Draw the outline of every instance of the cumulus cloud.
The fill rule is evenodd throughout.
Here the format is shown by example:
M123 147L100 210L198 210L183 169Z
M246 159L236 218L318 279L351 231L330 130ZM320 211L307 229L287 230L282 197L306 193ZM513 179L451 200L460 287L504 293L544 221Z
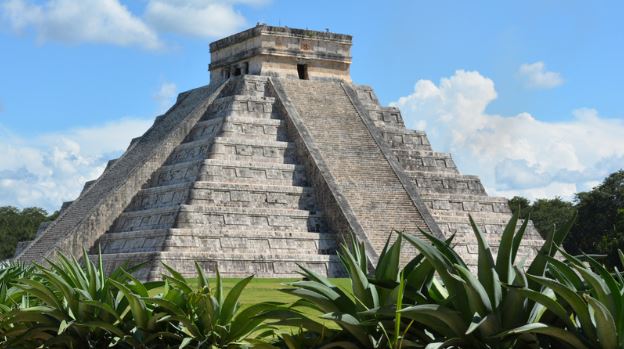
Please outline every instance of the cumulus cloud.
M175 83L167 82L163 82L154 96L154 100L158 103L159 109L159 113L163 113L167 110L174 104L177 93L177 87Z
M553 88L563 84L564 81L560 73L549 71L547 71L544 62L539 61L531 64L522 64L519 69L518 72L520 76L528 87L548 89L549 88Z
M245 17L235 9L236 5L258 6L266 4L269 0L148 0L142 15L133 14L120 0L47 0L42 3L31 0L6 0L0 4L0 19L7 23L12 30L17 33L34 32L39 42L56 41L70 43L103 43L124 46L135 46L150 50L161 49L164 45L159 34L170 33L207 38L219 37L234 33L246 25Z
M145 17L147 22L160 31L202 37L217 37L230 34L242 27L245 23L245 18L239 13L235 11L232 5L232 1L212 1L190 0L150 0L146 8Z
M479 175L488 191L493 194L505 196L522 195L531 198L561 196L570 199L575 192L589 189L608 174L624 166L624 120L605 118L592 109L579 109L574 111L570 121L550 122L541 121L527 113L506 116L485 113L486 107L497 98L494 82L478 72L458 70L453 76L441 79L438 84L428 80L420 80L415 85L414 91L393 104L400 108L409 127L426 130L435 150L451 152L462 173Z
M19 136L0 126L0 198L0 205L37 206L53 211L59 208L62 202L75 199L80 192L85 181L97 178L106 166L107 161L120 155L127 146L132 138L142 134L151 124L153 120L130 118L126 118L97 126L72 129L64 132L49 133L27 138Z
M57 41L71 43L91 42L113 44L123 46L137 46L149 49L156 49L161 48L162 44L156 32L135 16L122 4L117 0L85 0L81 1L65 0L49 0L41 5L25 0L7 0L0 7L2 15L14 31L23 32L32 28L40 42Z

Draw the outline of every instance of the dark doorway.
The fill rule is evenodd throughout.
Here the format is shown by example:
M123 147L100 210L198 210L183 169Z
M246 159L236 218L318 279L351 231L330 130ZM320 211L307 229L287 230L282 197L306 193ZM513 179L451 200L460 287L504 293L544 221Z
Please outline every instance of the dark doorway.
M237 76L241 75L241 69L240 67L236 67L234 70L234 74L232 75Z
M297 68L299 79L306 80L308 80L309 79L308 74L308 68L307 64L297 64Z

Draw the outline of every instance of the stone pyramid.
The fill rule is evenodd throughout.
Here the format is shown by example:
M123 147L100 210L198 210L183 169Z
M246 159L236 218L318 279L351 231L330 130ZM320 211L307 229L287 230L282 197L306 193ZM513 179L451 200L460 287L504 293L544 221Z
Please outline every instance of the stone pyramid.
M36 238L15 255L19 261L41 261L60 252L79 256L84 248L94 256L100 249L107 269L126 263L146 262L138 276L143 279L158 279L165 262L187 275L194 275L194 260L210 271L218 269L227 276L255 275L266 277L294 277L300 264L327 276L339 276L343 273L336 252L339 243L352 236L364 243L373 264L393 229L417 234L420 228L442 238L455 233L456 250L472 265L476 264L477 245L468 223L468 213L473 216L495 250L510 213L506 198L489 197L477 177L460 174L449 154L433 152L424 132L406 129L398 108L380 106L372 88L353 84L349 76L351 39L349 35L260 25L211 44L210 85L182 93L173 107L164 115L157 117L152 127L142 136L133 140L122 157L111 161L99 179L87 183L77 199L64 205L58 220L41 228ZM522 254L531 259L542 240L532 227L523 240ZM403 254L407 259L416 252L405 245Z

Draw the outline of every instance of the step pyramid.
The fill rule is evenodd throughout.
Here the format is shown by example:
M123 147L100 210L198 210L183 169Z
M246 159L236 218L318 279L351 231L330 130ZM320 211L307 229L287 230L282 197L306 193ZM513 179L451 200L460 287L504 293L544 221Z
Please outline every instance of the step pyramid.
M145 263L137 275L143 279L159 279L164 262L188 276L194 275L194 261L210 272L218 271L228 276L293 277L301 265L327 276L344 276L336 250L340 242L355 238L365 246L371 266L375 264L386 240L396 238L395 229L418 235L422 229L442 239L455 234L455 248L473 268L476 264L477 243L468 224L468 213L474 217L495 252L503 229L511 214L505 198L489 197L477 177L460 174L450 154L434 152L424 132L406 129L399 109L380 105L371 87L352 84L349 76L351 37L347 35L260 25L211 44L211 85L182 93L173 107L155 120L154 125L142 136L133 140L121 158L111 161L98 180L87 182L77 200L64 204L58 219L41 229L36 238L15 255L19 261L41 261L60 252L79 256L84 248L94 257L101 252L107 271L127 263ZM530 260L543 242L531 224L520 253ZM402 247L404 262L417 253L407 244Z
M328 229L293 143L288 134L283 116L274 108L275 98L266 96L267 78L247 76L234 82L215 99L189 133L138 192L106 233L99 238L92 249L93 254L100 248L107 268L114 268L128 260L148 262L148 267L142 270L140 276L147 279L156 278L163 271L162 262L182 271L189 271L188 265L197 260L208 272L215 272L218 264L221 272L230 276L242 276L253 274L260 276L296 276L297 263L323 274L337 274L336 237Z

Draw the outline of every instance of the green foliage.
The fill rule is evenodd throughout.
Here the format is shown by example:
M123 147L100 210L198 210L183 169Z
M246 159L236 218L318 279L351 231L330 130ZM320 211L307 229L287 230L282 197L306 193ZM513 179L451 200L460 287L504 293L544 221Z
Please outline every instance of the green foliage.
M545 301L539 300L540 304L558 316L554 319L550 319L549 325L543 324L533 324L533 328L523 326L526 332L542 331L547 326L551 328L556 327L556 331L544 334L563 340L571 347L579 349L589 348L604 349L624 348L624 280L619 272L611 274L606 267L590 256L575 257L562 251L566 261L550 260L548 277L528 276L542 286L542 291L552 294L552 299ZM624 261L624 256L620 251L619 254Z
M620 211L624 209L624 171L619 171L610 175L598 186L587 192L577 193L576 198L579 221L572 229L569 240L564 243L564 247L571 253L578 254L582 252L589 253L608 254L607 265L611 267L618 264L618 258L617 249L624 249L624 214Z
M41 346L67 348L103 348L115 343L122 347L139 348L148 346L160 336L155 322L145 326L145 317L151 315L146 308L146 314L138 314L130 297L125 297L128 290L132 290L133 294L146 294L148 289L157 285L142 284L123 269L118 269L107 277L104 272L101 259L96 262L89 260L85 251L83 266L75 258L68 258L61 255L57 261L48 261L49 266L36 265L31 276L15 281L16 295L21 296L23 301L19 306L4 314L0 319L3 328L10 329L4 332L5 345L12 348L31 348Z
M541 283L527 277L518 254L523 235L527 228L527 219L520 226L517 213L509 222L502 236L497 257L493 255L485 237L470 217L472 228L479 245L477 273L473 273L462 258L452 250L452 236L447 242L421 231L422 237L401 233L394 243L387 243L381 254L376 268L368 275L364 246L356 243L341 247L340 257L351 281L351 289L342 290L326 279L304 268L302 274L307 280L293 283L283 291L302 297L297 306L310 307L320 312L323 318L333 321L342 331L333 331L303 316L291 316L309 331L317 334L316 338L326 337L325 347L349 347L344 343L357 343L357 347L370 348L439 348L446 347L506 349L511 348L539 348L541 335L521 330L523 325L535 323L544 317L554 317L550 310L544 308L537 300L547 302L548 294L541 292ZM552 234L528 268L530 274L544 276L548 266L572 224L573 219ZM400 269L400 248L403 238L421 253ZM561 330L549 327L539 331L556 332Z
M434 267L438 276L444 284L448 296L432 304L417 304L403 309L404 314L439 335L437 344L443 347L450 345L460 346L464 348L537 348L540 342L537 334L514 332L517 327L535 322L540 319L543 313L536 304L536 299L545 298L539 291L539 284L528 280L518 257L519 245L527 226L527 220L517 229L519 215L515 214L506 227L502 235L497 256L495 260L485 237L470 217L473 230L478 242L478 262L476 275L467 268L465 262L455 254L440 252L450 248L443 246L439 240L432 246L418 237L406 235L406 240L416 247ZM528 272L535 275L543 275L550 259L567 233L572 222L551 234L546 242L528 268Z
M351 280L351 287L347 289L340 288L330 280L308 269L301 267L304 280L287 284L292 288L283 289L286 293L298 296L301 300L295 303L290 312L283 312L279 314L282 319L278 324L283 325L300 325L309 332L315 334L313 338L317 343L328 342L329 347L360 348L405 348L414 347L416 343L405 339L407 330L417 331L419 336L427 337L425 332L402 323L400 309L406 282L402 276L405 271L399 268L401 239L400 237L393 243L387 242L379 258L378 264L372 276L368 276L368 259L363 244L354 241L349 245L341 246L339 254L341 261ZM327 327L302 313L298 308L310 308L321 313L321 318L333 322L341 331ZM292 336L285 336L290 348L297 347ZM296 337L301 340L302 336ZM307 340L306 345L311 343Z
M241 310L239 299L241 293L252 277L241 280L228 292L223 291L221 277L217 274L216 287L212 290L203 271L197 266L198 280L188 280L172 269L167 267L171 275L164 275L165 282L141 282L130 274L141 266L117 269L107 276L104 271L101 258L96 261L89 260L85 250L82 263L62 255L56 261L49 261L47 266L37 265L30 267L8 264L0 269L0 347L19 348L106 348L112 346L123 348L167 348L172 347L227 348L252 346L260 337L270 335L272 331L261 333L257 331L269 328L264 325L263 313L278 308L276 303L259 303ZM159 289L163 292L154 296Z
M597 246L596 252L602 253L607 255L606 261L608 266L614 266L618 264L617 255L618 257L618 250L624 248L624 208L622 208L617 210L615 219L612 230L603 235Z
M601 184L590 191L577 193L575 199L575 203L567 202L559 198L549 199L539 199L531 203L525 198L515 197L508 201L513 212L520 211L520 218L525 218L530 214L535 227L542 236L546 237L555 226L561 226L577 211L579 219L576 224L572 227L567 239L563 244L566 250L573 254L588 253L586 254L606 255L605 263L609 269L619 264L617 251L624 248L624 169L608 176Z
M513 213L519 213L519 217L522 219L526 218L530 212L531 208L531 204L529 200L523 197L518 196L514 196L513 198L508 200L508 203Z
M540 348L611 349L624 347L624 276L618 269L624 266L624 254L618 250L618 266L612 272L598 260L588 255L574 256L562 250L561 245L574 222L574 218L552 230L535 258L526 267L519 251L528 220L520 221L518 211L508 223L501 237L496 257L492 252L487 239L470 217L470 221L478 246L477 265L470 267L453 249L453 235L445 242L423 231L417 236L401 233L389 237L374 269L370 269L364 246L354 240L340 248L339 257L351 284L343 284L301 267L302 280L288 282L282 291L297 299L291 306L271 301L241 306L241 298L253 276L237 280L227 291L218 270L215 280L209 279L196 263L197 278L188 279L166 264L167 273L160 282L141 282L132 276L133 268L120 268L105 276L101 260L89 260L85 254L82 262L62 256L44 266L29 267L7 263L0 265L0 347L15 348L184 348L389 348L536 349ZM415 247L420 253L405 264L400 251L405 244Z
M530 216L534 226L544 239L555 229L566 224L574 215L575 209L572 203L565 201L558 197L551 199L539 199L531 203L525 198L516 196L508 201L513 213L519 212L519 217L524 220Z
M58 212L50 215L44 210L40 208L25 208L21 211L14 207L6 206L0 208L0 260L8 259L13 256L17 242L22 241L31 240L34 238L38 228L41 223L46 221L50 221L58 217Z
M195 263L197 274L197 280L187 279L169 266L165 265L170 274L164 276L165 284L163 293L155 297L145 299L146 303L153 306L163 316L162 321L169 324L176 336L180 337L180 348L188 346L198 348L232 348L249 347L258 342L258 338L265 337L273 334L272 329L264 324L268 312L277 308L278 304L266 302L252 305L242 310L240 304L240 296L254 276L244 278L235 284L228 292L224 291L221 277L217 269L215 287L211 289L209 280L199 265Z

